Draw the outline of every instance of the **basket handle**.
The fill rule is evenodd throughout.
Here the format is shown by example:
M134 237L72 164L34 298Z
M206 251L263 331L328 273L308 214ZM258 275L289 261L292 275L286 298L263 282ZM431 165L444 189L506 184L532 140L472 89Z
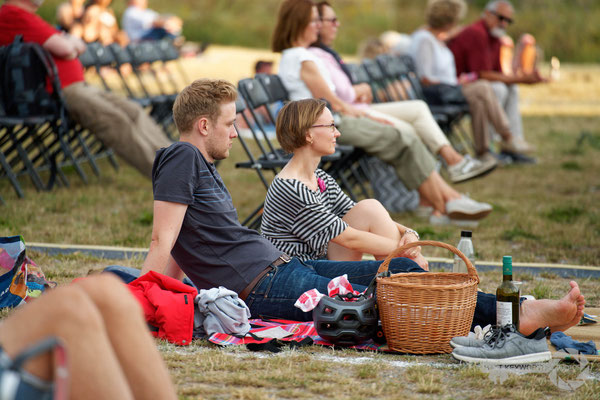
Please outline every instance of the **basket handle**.
M389 270L389 264L393 258L397 257L408 249L419 246L424 246L426 245L444 248L459 256L466 264L469 276L476 278L478 283L480 282L476 269L468 258L459 250L453 246L442 242L427 240L425 241L418 241L409 243L399 247L389 254L386 258L380 265L377 274L378 275Z

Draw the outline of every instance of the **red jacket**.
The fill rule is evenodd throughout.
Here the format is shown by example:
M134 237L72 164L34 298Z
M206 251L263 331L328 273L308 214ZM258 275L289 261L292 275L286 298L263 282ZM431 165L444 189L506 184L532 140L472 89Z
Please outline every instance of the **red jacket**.
M143 307L146 320L154 336L179 345L190 345L192 338L194 319L194 300L197 294L196 289L173 278L151 271L128 284L129 288Z

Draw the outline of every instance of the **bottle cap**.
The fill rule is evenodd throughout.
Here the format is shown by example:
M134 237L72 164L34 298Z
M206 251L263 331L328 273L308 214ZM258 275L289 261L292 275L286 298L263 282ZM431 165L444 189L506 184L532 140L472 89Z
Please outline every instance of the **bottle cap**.
M512 275L512 256L503 256L503 274L506 275Z
M461 237L472 237L472 231L466 230L462 230L461 233Z

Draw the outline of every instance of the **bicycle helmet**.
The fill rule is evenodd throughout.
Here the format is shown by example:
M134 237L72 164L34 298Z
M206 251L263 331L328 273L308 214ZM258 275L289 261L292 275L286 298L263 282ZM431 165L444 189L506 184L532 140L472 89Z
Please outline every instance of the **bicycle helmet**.
M316 330L320 337L337 345L356 345L374 337L376 334L378 323L378 317L376 307L376 301L374 297L368 297L363 294L359 295L356 301L344 301L344 297L348 299L356 298L352 293L343 296L338 294L335 298L324 296L313 311L313 319Z

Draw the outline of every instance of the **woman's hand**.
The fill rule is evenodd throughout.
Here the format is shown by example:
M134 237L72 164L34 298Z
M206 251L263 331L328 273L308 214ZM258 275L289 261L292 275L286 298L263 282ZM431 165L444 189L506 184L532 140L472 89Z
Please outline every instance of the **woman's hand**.
M413 259L418 265L426 271L429 271L428 261L424 258L422 254L419 253L419 255Z
M399 247L403 246L407 244L415 242L419 240L415 234L411 232L405 232L402 236L399 242ZM420 255L421 247L417 246L409 249L403 252L400 256L409 258L413 259Z

